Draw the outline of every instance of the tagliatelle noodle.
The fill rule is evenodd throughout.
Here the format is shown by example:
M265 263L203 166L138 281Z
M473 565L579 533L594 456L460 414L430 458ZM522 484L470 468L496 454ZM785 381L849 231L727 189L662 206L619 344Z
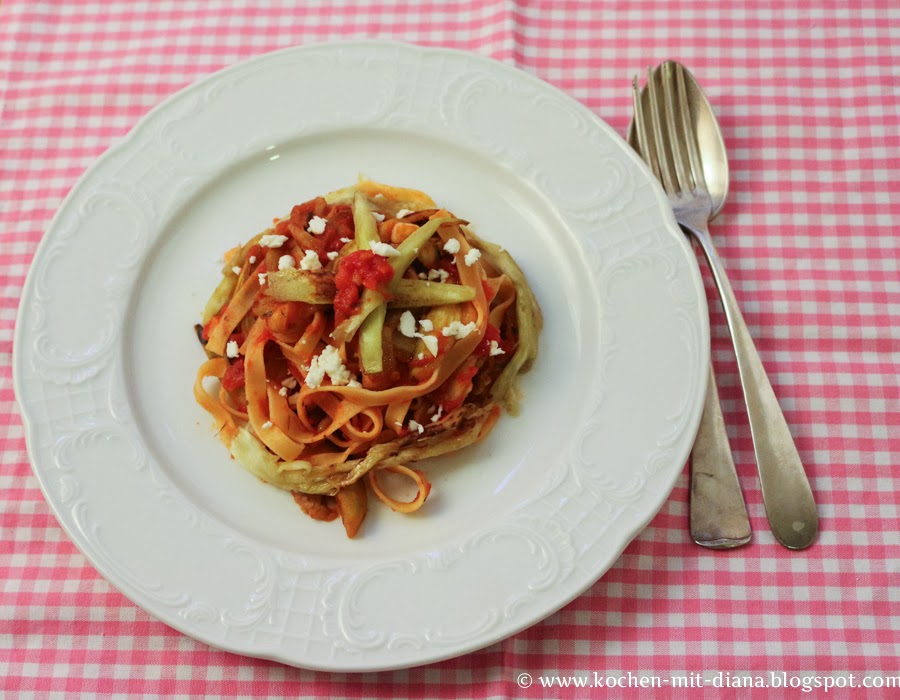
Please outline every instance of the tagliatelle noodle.
M262 233L226 256L230 264L204 312L207 359L200 367L194 387L195 400L213 416L216 431L238 462L263 480L284 489L302 493L305 512L331 514L334 507L315 504L364 478L369 491L395 511L409 513L423 506L431 488L422 471L405 466L410 462L456 451L487 436L501 413L497 400L514 412L518 400L509 366L530 367L537 347L536 337L521 338L521 328L534 337L541 327L540 311L519 269L507 254L477 238L448 211L437 208L427 195L363 180L358 185L300 205L267 232L289 237L281 248L261 250L256 244ZM369 232L405 251L383 287L369 286L368 278L355 276L356 298L382 307L375 321L347 326L361 329L334 339L335 311L325 300L344 293L332 275L353 255L364 275L387 264L358 244L349 221L350 203L353 207L353 224L368 211L378 211L384 219L382 226L362 219ZM394 326L402 308L384 315L393 297L390 286L405 278L404 294L425 293L432 310L411 298L418 319L433 321L427 332L406 341ZM377 471L385 469L413 480L418 495L406 503L384 493ZM312 249L322 262L322 270L309 279L293 267L278 272L278 261L287 254L300 261ZM365 374L359 356L364 341L367 351L383 353L374 374ZM358 485L355 494L342 501L357 509L347 534L355 533L364 512ZM304 230L313 213L326 220L324 233L315 236ZM469 332L446 336L440 331L454 319ZM509 353L488 353L485 348L490 339L501 339ZM240 341L238 358L222 357L230 340ZM215 395L206 390L203 379L213 377L221 383ZM443 249L451 237L460 245L452 257ZM471 266L464 261L475 246L481 255ZM400 226L394 215L402 208L411 212ZM280 283L274 295L268 291L273 278ZM502 393L494 390L498 378L505 382ZM440 286L447 277L459 278L457 283ZM423 336L437 344L437 357ZM316 377L310 375L313 362L319 363ZM462 298L453 289L470 289ZM259 283L263 271L269 280Z

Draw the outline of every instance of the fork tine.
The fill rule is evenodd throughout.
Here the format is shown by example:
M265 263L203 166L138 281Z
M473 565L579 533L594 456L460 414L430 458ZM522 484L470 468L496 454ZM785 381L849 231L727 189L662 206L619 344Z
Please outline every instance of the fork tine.
M678 110L681 116L682 126L682 131L685 135L692 176L696 187L703 190L707 189L705 177L696 134L691 117L690 106L686 92L686 81L682 64L675 63L675 70L676 84L677 90Z
M634 123L636 131L640 155L658 180L660 177L659 168L655 154L655 150L652 146L649 139L643 112L642 101L637 74L635 75L632 82L633 92L633 97Z
M694 186L691 175L684 142L687 137L686 133L689 129L684 126L690 122L684 120L683 105L679 100L676 106L676 81L673 71L674 62L668 60L659 67L662 78L663 97L667 115L666 124L674 165L675 172L678 186L682 189L692 190Z
M671 194L675 194L679 191L673 179L662 131L659 99L656 93L655 79L653 69L648 67L647 89L650 100L650 118L656 149L656 156L659 163L659 174L665 190Z

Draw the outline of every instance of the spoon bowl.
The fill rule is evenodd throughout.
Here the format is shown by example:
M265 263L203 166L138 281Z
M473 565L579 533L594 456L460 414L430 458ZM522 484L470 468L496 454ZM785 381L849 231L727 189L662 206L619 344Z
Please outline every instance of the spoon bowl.
M721 210L726 200L729 189L729 169L725 142L717 119L711 105L701 87L689 70L682 66L687 102L690 112L690 119L695 132L701 158L701 164L707 187L712 203L711 219L715 218ZM652 71L651 75L658 87L658 92L662 91L660 84L663 71L674 65L675 61L667 61ZM628 128L627 139L630 146L640 154L640 147L633 119ZM643 89L640 97L644 113L649 113L651 108L649 90Z

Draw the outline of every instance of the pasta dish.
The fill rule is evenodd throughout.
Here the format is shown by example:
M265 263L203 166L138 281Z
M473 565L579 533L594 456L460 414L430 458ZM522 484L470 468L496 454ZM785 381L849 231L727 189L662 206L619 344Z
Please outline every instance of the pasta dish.
M207 356L198 372L193 392L198 403L213 416L217 434L239 464L265 482L289 492L303 511L316 520L341 519L348 536L353 538L367 514L369 492L396 511L413 512L423 505L432 486L422 471L410 465L423 459L456 451L487 437L503 410L516 414L520 397L516 379L535 361L542 314L521 270L505 250L476 236L464 220L439 207L424 193L362 179L355 185L293 207L289 216L225 254L221 278L196 329ZM411 499L388 487L388 472L408 480Z

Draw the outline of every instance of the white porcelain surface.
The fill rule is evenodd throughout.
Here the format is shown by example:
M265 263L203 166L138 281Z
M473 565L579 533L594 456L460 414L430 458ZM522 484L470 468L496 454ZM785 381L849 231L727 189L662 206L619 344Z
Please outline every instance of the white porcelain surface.
M421 664L478 649L533 624L577 596L606 571L666 500L688 454L701 408L709 349L705 299L696 264L657 185L623 141L584 107L555 89L512 68L472 54L379 42L358 42L297 47L247 61L187 88L154 110L87 172L61 207L39 248L25 288L16 333L14 372L34 471L60 524L98 570L134 602L182 632L217 647L315 669L374 670ZM303 515L287 494L259 482L236 465L210 431L210 418L192 401L191 386L203 354L192 327L217 280L221 254L304 200L352 182L359 172L388 183L420 188L510 251L528 275L546 316L539 360L522 382L526 393L521 417L504 416L488 440L457 455L424 463L435 488L425 508L411 517L395 514L374 501L359 538L347 540L340 525L316 523Z

